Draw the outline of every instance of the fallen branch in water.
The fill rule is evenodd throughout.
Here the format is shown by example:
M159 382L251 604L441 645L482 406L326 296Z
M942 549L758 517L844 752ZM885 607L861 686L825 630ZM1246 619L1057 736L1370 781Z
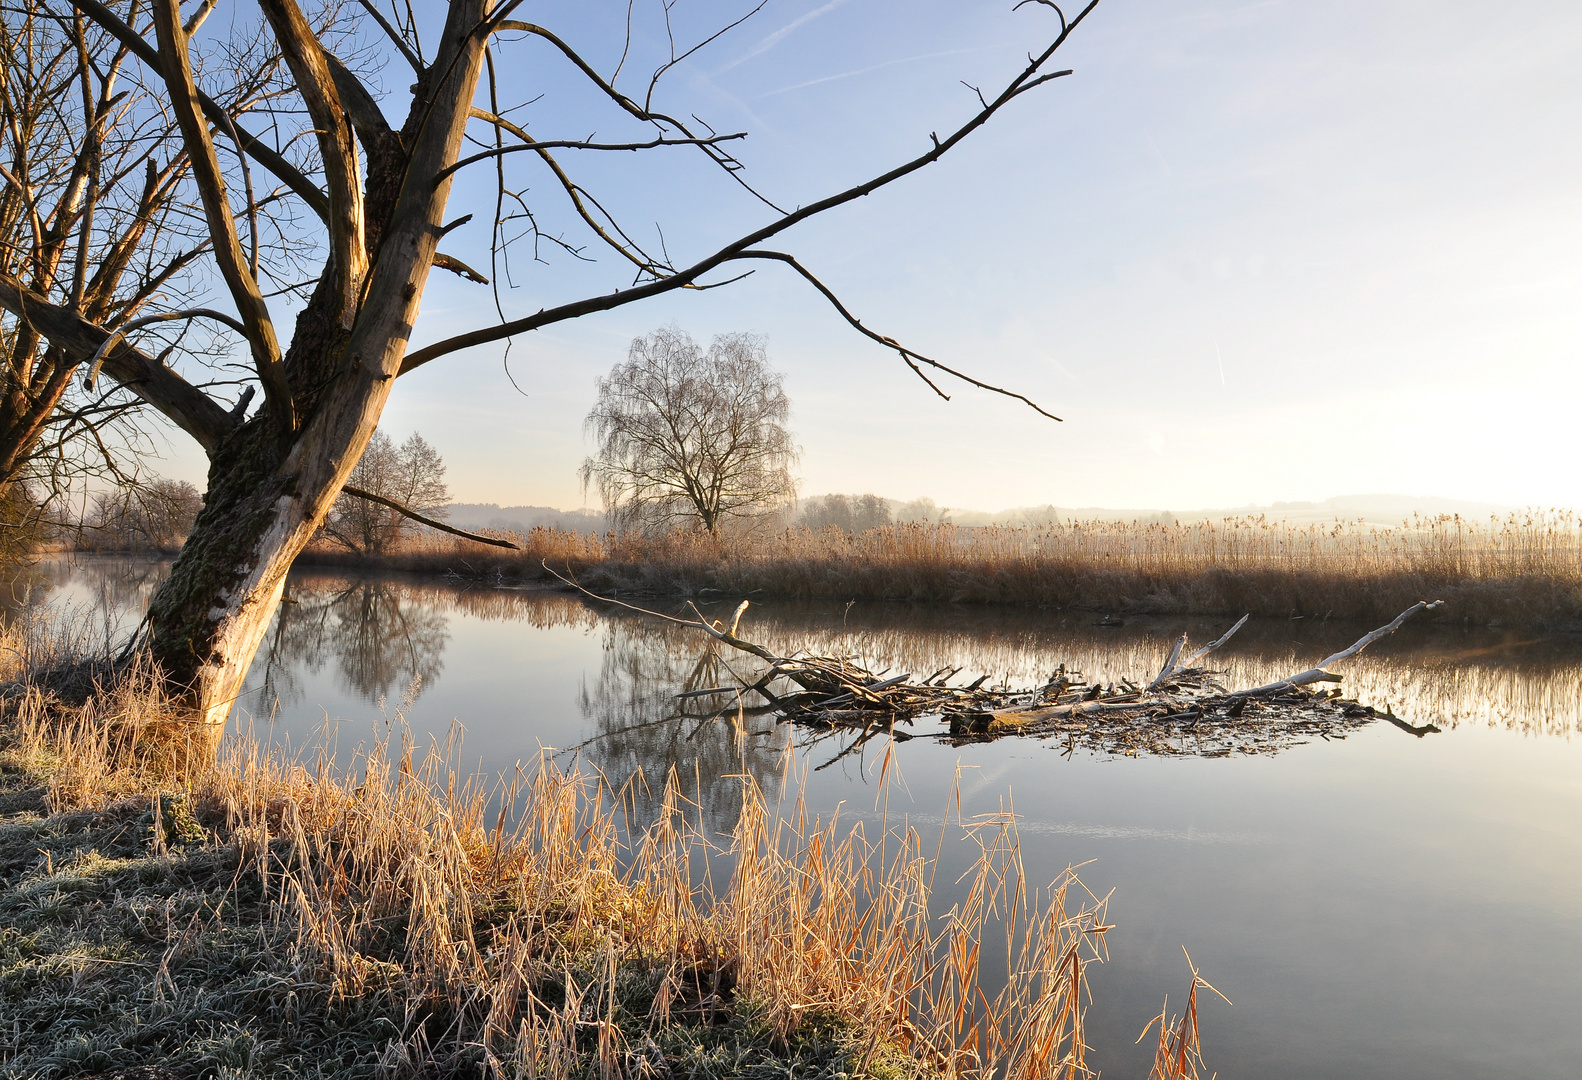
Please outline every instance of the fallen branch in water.
M1044 686L1034 690L985 687L987 675L965 686L948 685L960 669L942 669L923 679L869 671L854 658L796 653L783 657L739 635L748 601L741 601L728 624L709 620L689 601L694 618L678 618L596 594L545 565L546 572L590 598L699 630L716 641L758 658L769 666L752 681L742 678L739 686L686 691L678 699L753 692L768 702L779 719L827 731L856 730L861 734L841 755L858 750L878 732L910 738L895 726L932 718L945 725L949 737L968 741L1014 734L1056 736L1114 752L1195 753L1210 755L1266 752L1313 735L1342 737L1346 731L1385 715L1331 691L1307 689L1315 683L1341 682L1341 676L1327 670L1395 631L1411 616L1441 607L1442 601L1420 602L1312 668L1246 691L1225 689L1198 661L1220 648L1249 620L1244 616L1224 635L1181 660L1187 641L1185 634L1175 642L1158 674L1147 685L1089 683L1081 672L1059 667ZM1419 736L1438 729L1408 725L1391 715L1386 718ZM1194 748L1182 748L1188 736Z
M1342 677L1325 670L1330 666L1352 657L1377 640L1394 633L1408 618L1422 611L1435 610L1443 605L1443 601L1426 602L1420 601L1396 617L1392 622L1365 635L1350 647L1326 658L1314 667L1291 677L1250 690L1241 692L1238 696L1253 697L1279 692L1287 689L1305 686L1319 681L1332 682L1342 681Z

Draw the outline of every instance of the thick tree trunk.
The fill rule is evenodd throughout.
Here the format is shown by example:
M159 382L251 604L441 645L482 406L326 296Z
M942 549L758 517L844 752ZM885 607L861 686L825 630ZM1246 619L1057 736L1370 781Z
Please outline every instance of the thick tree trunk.
M267 408L227 434L212 454L208 493L191 534L151 605L148 623L152 648L171 688L197 718L221 729L278 605L290 565L316 531L367 445L400 369L442 226L450 182L433 179L457 157L482 63L486 35L479 32L491 0L453 3L443 42L399 138L383 149L371 146L366 201L367 248L375 253L350 331L335 267L328 267L298 324L284 363L302 426L285 436Z
M204 507L165 581L150 604L149 623L153 651L168 680L200 720L218 725L224 723L279 601L289 566L311 537L323 513L314 514L312 492L305 500L282 468L285 459L270 417L259 415L237 430L221 445L212 462ZM326 480L314 480L313 486L324 487Z

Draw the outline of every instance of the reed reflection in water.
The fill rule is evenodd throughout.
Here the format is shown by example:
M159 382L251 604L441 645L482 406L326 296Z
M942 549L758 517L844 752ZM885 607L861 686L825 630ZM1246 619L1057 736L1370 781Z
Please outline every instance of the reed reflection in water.
M1234 618L1139 618L1117 625L1100 625L1092 613L970 606L872 604L843 609L842 605L765 605L750 610L745 634L779 654L799 648L824 655L858 655L872 669L923 675L964 664L959 680L988 675L995 684L1038 685L1061 663L1103 682L1156 675L1171 644L1182 632L1201 645L1223 634ZM1400 716L1446 728L1475 723L1550 736L1576 732L1582 712L1582 635L1537 638L1484 630L1470 631L1427 621L1406 627L1338 668L1345 695L1379 707L1388 702ZM1330 621L1253 620L1213 659L1226 687L1257 686L1302 670L1353 642L1373 627Z
M253 716L269 716L277 708L319 710L307 686L332 669L340 695L374 708L413 689L420 698L442 678L457 619L500 627L518 672L535 666L534 645L503 628L514 623L525 630L602 636L598 675L583 674L574 702L587 726L567 746L591 737L586 756L624 778L643 760L650 776L722 764L714 726L701 720L728 702L709 698L682 707L674 693L733 682L725 663L745 674L756 669L748 656L719 656L696 632L559 593L305 572L293 574L287 596L255 667L247 707ZM1092 614L1004 606L816 603L759 603L748 609L744 633L782 655L801 648L824 654L858 656L872 669L919 674L961 666L960 681L986 675L995 682L1035 686L1061 663L1104 681L1152 675L1179 633L1203 643L1223 633L1231 618L1142 618L1100 627ZM1582 635L1540 637L1458 629L1448 619L1409 625L1344 665L1344 693L1412 720L1448 728L1470 724L1567 737L1582 723ZM111 557L38 564L0 593L0 604L14 616L46 605L123 636L136 627L168 563ZM1262 620L1248 624L1216 658L1226 685L1257 685L1307 667L1370 628L1337 622ZM744 742L743 767L770 784L782 738L756 734ZM751 721L751 700L744 730L763 732L767 725ZM720 601L703 610L724 615L733 603ZM685 614L681 604L657 602L659 609ZM539 720L544 713L522 703Z
M1234 1002L1205 1020L1211 1063L1225 1076L1333 1077L1517 1076L1569 1080L1582 1053L1582 1029L1575 1024L1576 972L1582 969L1582 741L1570 738L1582 713L1582 639L1530 640L1427 623L1409 626L1344 666L1346 693L1446 731L1417 740L1379 723L1337 744L1318 743L1259 758L1111 760L1024 738L958 748L919 738L896 748L890 809L925 827L950 805L970 816L997 812L1015 798L1028 873L1043 881L1090 859L1084 881L1114 893L1112 959L1094 972L1090 1063L1107 1075L1145 1075L1148 1065L1131 1041L1183 970L1182 945ZM672 768L715 829L730 828L738 805L733 777L748 771L772 793L780 790L781 750L808 737L735 705L734 697L675 698L755 671L682 628L556 594L299 573L255 670L237 718L274 719L257 734L308 750L328 717L353 745L384 722L378 703L418 685L408 716L418 735L443 741L455 720L465 725L465 762L490 776L531 768L541 745L578 756L620 785L641 773L656 789ZM869 667L919 675L965 664L960 675L1032 686L1062 662L1103 680L1153 676L1176 635L1206 643L1231 619L1139 619L1101 628L1092 615L1039 609L827 603L753 605L744 622L747 635L780 654L799 648L859 655ZM35 575L17 617L47 606L131 632L158 572L101 560ZM1251 623L1219 657L1227 685L1254 685L1306 667L1371 628L1330 622ZM878 825L876 761L854 757L806 779L809 813L839 812ZM963 844L942 846L941 884L964 868ZM815 767L839 749L833 743L795 752ZM735 598L703 608L728 619Z

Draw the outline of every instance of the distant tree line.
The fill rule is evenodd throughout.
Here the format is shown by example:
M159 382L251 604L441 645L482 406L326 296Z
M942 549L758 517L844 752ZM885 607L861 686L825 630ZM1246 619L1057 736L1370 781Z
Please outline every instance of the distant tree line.
M815 530L835 527L850 535L893 524L918 523L938 524L945 519L945 511L927 497L896 504L873 493L858 495L832 494L805 500L795 524L800 527Z

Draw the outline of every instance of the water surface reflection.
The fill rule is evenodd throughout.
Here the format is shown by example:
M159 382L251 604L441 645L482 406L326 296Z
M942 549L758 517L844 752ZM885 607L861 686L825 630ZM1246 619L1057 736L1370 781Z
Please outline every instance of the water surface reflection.
M1582 640L1469 632L1443 621L1409 626L1344 667L1346 693L1444 731L1418 740L1378 723L1341 742L1299 746L1271 758L1118 760L1082 753L1063 758L1056 743L1014 739L959 748L920 738L899 746L891 764L890 809L925 827L957 804L970 817L1015 799L1028 873L1046 882L1074 862L1098 892L1114 891L1110 962L1094 971L1089 1040L1105 1075L1145 1075L1148 1055L1132 1041L1165 992L1182 985L1182 945L1237 1006L1205 1005L1205 1054L1221 1076L1415 1078L1490 1075L1569 1079L1582 1055L1582 988L1582 738ZM298 573L238 710L265 737L306 747L326 723L340 730L343 747L365 738L404 695L413 728L440 738L459 719L472 760L488 773L507 772L549 747L599 767L616 782L675 773L721 830L734 821L735 777L748 772L774 793L787 764L819 766L835 752L725 699L676 699L676 693L728 683L741 658L714 652L692 632L625 613L605 613L565 595ZM965 664L961 676L1032 685L1062 662L1103 680L1152 675L1175 635L1211 640L1229 619L1154 619L1101 628L1087 615L1032 609L814 603L754 605L745 627L769 649L859 654L870 668L919 673ZM1268 621L1248 626L1220 656L1229 686L1262 683L1307 667L1369 629L1332 623ZM128 631L138 622L156 571L125 563L44 572L20 604L21 614L47 603ZM805 792L811 811L876 820L876 757L809 772ZM967 855L946 845L938 878L945 892Z
M415 684L433 683L444 669L444 652L449 641L448 620L442 606L423 602L398 582L371 579L351 580L319 579L295 584L282 604L260 658L264 668L257 696L272 707L300 705L304 701L308 678L319 675L333 658L339 687L375 705Z

